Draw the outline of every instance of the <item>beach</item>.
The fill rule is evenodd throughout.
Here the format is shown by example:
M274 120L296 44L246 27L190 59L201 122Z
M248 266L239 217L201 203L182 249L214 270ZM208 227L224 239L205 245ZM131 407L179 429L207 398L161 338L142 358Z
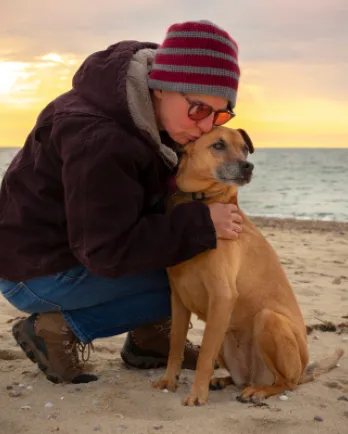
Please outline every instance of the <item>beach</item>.
M347 432L348 416L348 327L341 326L330 332L314 329L308 336L310 359L314 360L330 354L338 347L345 349L345 354L335 369L298 388L283 399L272 397L264 401L267 405L259 407L249 404L241 404L236 399L239 392L233 385L222 391L211 392L207 406L191 408L182 406L182 401L192 383L194 371L182 371L178 393L166 393L152 388L150 383L162 374L163 370L142 371L128 368L122 363L119 354L125 335L97 341L89 363L92 370L101 378L96 382L79 385L55 385L47 381L41 372L28 360L14 343L11 333L13 319L22 315L0 297L0 430L2 434L15 434L19 433L38 434L57 432L61 434L84 434L96 432L111 434L121 432L135 434L164 433L186 434L263 433L274 432L278 434L297 433L320 433L343 434ZM348 321L348 223L303 220L255 218L253 220L276 250L292 284L307 325L324 324L329 321L337 326ZM200 343L205 324L193 317L193 325L189 337L196 343Z

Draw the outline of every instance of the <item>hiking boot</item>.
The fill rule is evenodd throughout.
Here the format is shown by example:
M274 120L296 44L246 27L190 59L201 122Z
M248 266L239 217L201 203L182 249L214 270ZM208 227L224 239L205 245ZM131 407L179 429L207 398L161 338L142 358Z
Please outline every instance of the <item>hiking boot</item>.
M79 350L82 354L83 363L88 360L90 348L90 344L86 345L82 344L74 334L63 318L62 314L58 312L50 313L34 314L27 318L16 323L12 329L12 333L15 339L30 360L38 365L39 369L45 374L47 379L54 383L60 383L65 382L79 384L97 380L99 378L94 375L84 373L83 366L79 361L78 352ZM88 351L87 358L83 357L86 347Z
M170 338L171 320L166 320L161 322L140 327L127 334L127 338L121 351L121 357L126 364L140 369L153 369L167 366L170 346ZM186 339L182 369L196 370L197 361L200 347Z

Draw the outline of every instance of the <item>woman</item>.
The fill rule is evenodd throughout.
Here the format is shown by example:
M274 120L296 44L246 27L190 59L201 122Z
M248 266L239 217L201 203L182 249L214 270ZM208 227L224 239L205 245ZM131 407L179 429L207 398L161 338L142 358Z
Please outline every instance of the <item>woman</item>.
M24 146L11 163L3 179L0 198L0 288L4 297L15 307L32 315L13 326L14 337L29 358L54 382L87 382L97 380L96 376L87 374L79 360L78 349L96 339L129 332L121 354L124 361L139 368L155 368L166 364L169 350L170 312L170 292L165 267L179 263L216 246L216 238L235 239L241 230L241 220L236 208L231 205L216 204L208 206L198 201L178 206L169 216L164 214L165 200L170 192L169 184L178 162L176 146L185 144L233 118L239 77L236 44L225 31L210 22L199 21L171 25L161 47L153 43L123 41L88 57L73 78L73 88L50 103L41 113ZM194 370L199 349L187 341L183 366Z

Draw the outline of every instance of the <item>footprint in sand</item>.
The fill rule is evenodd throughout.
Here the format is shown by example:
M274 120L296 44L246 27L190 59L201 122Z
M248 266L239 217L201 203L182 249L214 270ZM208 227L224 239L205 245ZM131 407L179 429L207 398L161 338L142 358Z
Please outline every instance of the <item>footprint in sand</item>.
M309 289L301 289L301 295L308 297L315 297L319 295L314 291ZM303 283L302 281L298 281L299 283Z
M345 388L337 381L327 381L323 384L327 387L331 389L343 390L341 389Z
M25 359L26 357L24 353L22 351L18 350L0 349L0 360L5 360L9 361L12 360Z
M117 353L119 351L115 348L112 348L108 346L102 344L98 344L97 346L96 344L94 349L96 353L100 353L113 354Z

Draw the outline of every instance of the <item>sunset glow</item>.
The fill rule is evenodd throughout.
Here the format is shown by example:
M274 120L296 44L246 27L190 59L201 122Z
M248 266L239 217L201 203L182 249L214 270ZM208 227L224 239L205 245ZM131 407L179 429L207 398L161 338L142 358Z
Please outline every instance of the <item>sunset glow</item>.
M316 10L318 25L312 32L317 31L317 38L300 37L299 31L291 35L292 21L303 27L303 36L308 25L314 26L309 7L306 15L299 18L293 3L287 0L281 4L270 0L265 0L264 7L257 12L264 14L258 34L255 26L256 19L239 5L240 19L246 25L238 27L235 35L240 47L241 78L236 109L237 116L229 126L245 128L253 138L256 146L263 147L348 147L348 105L347 64L342 61L342 50L346 50L348 42L345 32L337 30L337 42L331 28L324 34L321 25L331 19L333 27L340 16L340 9L332 16L332 6L336 1L321 0L325 8L321 11ZM104 0L105 11L92 7L85 12L91 21L96 13L96 20L89 25L79 24L72 19L79 17L77 8L72 10L70 19L56 7L57 21L53 19L39 30L32 31L33 24L41 18L22 14L28 22L26 32L20 31L16 24L19 18L9 5L8 18L0 17L0 147L21 146L34 124L39 113L50 100L70 89L73 75L86 56L122 39L153 40L159 42L171 21L166 14L165 23L156 22L156 30L143 19L143 25L133 30L120 25L120 20L115 28L108 18L108 11L134 17L135 10L128 11L126 4L119 8L114 2ZM210 8L211 18L226 28L234 26L223 15ZM148 5L141 1L137 2L137 7L151 15L149 11L158 6L156 0L151 0ZM273 16L264 13L279 8L279 22L274 24ZM63 0L60 7L69 8L70 1ZM23 5L18 10L29 7L23 0L17 0ZM172 18L181 21L187 17L182 12L180 17ZM36 4L45 4L38 0L32 0ZM326 55L324 62L321 53L325 51ZM192 18L193 12L189 12L187 18ZM254 44L260 39L264 44ZM313 0L307 0L312 4L318 4ZM289 28L289 35L283 32ZM324 50L325 43L330 50ZM259 4L254 0L256 9Z

